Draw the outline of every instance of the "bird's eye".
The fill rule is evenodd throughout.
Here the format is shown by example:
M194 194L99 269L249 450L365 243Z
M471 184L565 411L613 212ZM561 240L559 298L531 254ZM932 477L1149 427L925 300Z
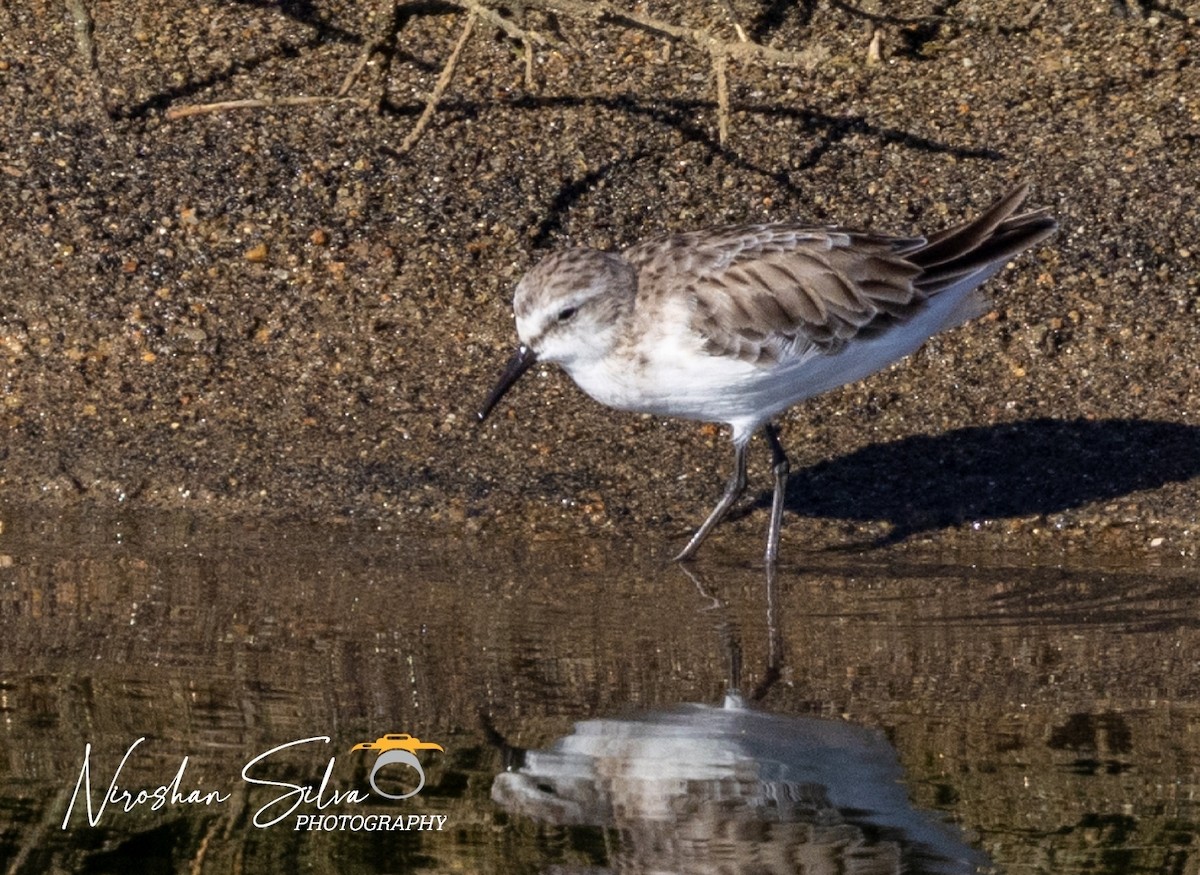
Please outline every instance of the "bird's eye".
M559 322L565 322L571 319L576 313L578 308L575 306L564 307L558 314L557 318Z

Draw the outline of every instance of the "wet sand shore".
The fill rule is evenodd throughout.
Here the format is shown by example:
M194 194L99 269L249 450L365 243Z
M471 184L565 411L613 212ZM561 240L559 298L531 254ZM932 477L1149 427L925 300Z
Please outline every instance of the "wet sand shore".
M603 410L552 369L526 382L485 429L472 416L515 339L509 306L514 282L543 254L566 243L621 247L647 235L726 223L801 218L902 232L936 229L978 209L1020 178L1061 221L1061 233L992 281L996 309L887 372L800 406L783 423L794 469L783 555L853 543L896 542L893 549L1097 553L1188 558L1200 548L1200 217L1196 203L1200 116L1196 4L1128 4L892 3L883 16L830 5L731 4L751 39L809 58L802 68L729 61L728 139L721 143L712 57L624 22L530 12L516 24L547 36L526 68L523 43L479 20L429 125L409 152L402 149L461 34L465 17L450 5L382 13L365 4L93 4L90 37L62 3L34 1L0 7L0 374L0 484L9 503L182 511L221 517L368 518L386 527L415 519L465 533L598 534L673 546L714 502L732 455L720 429ZM722 4L649 3L638 13L737 39ZM755 557L766 521L761 510L737 519L713 542ZM365 57L346 99L270 104L275 98L330 98ZM767 490L766 449L754 448L751 483ZM256 107L210 107L253 98Z

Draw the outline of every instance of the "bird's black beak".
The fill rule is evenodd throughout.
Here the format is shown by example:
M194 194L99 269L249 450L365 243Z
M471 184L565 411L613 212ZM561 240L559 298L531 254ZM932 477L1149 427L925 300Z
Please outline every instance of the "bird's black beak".
M483 422L496 405L516 382L537 360L537 353L526 345L520 345L507 364L503 372L484 404L477 414L479 421Z

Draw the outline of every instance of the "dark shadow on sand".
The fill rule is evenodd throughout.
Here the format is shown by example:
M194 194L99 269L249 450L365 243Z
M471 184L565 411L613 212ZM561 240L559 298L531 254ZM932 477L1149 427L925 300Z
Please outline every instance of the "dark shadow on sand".
M643 119L679 132L686 140L701 144L710 154L768 179L780 191L800 196L804 173L819 165L831 151L852 137L864 137L883 144L894 144L912 151L954 155L957 159L1002 160L1004 153L991 149L977 149L936 141L908 131L876 124L864 116L827 114L798 107L756 103L734 103L734 109L749 116L787 119L796 125L798 149L803 151L788 169L764 166L719 143L708 122L717 106L712 101L700 99L645 99L633 94L610 96L520 96L502 105L514 111L538 112L553 109L589 107ZM535 229L527 231L533 249L547 246L572 206L601 181L622 166L654 161L655 154L643 151L613 160L574 179L565 180L552 204L548 205ZM443 113L478 114L496 108L446 99L438 110ZM385 101L380 110L397 115L416 114L416 105L402 107ZM408 160L384 146L380 150L401 160Z
M880 543L893 543L922 531L974 522L1054 513L1200 476L1200 428L1172 422L1137 420L1061 420L1044 418L993 426L966 428L937 435L921 435L876 445L792 473L788 486L787 510L802 516L890 522L894 530ZM769 491L756 504L770 507Z

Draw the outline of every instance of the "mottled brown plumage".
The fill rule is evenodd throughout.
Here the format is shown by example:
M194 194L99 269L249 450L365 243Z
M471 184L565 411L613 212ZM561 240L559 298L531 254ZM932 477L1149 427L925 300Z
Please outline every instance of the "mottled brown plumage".
M1051 234L1057 225L1043 210L1012 216L1028 190L1023 184L1013 189L979 217L926 238L890 236L838 228L818 228L789 222L677 234L644 241L621 253L639 275L639 297L682 289L690 296L695 310L690 326L704 337L705 348L713 355L726 355L765 365L815 347L825 354L836 353L856 337L874 334L894 323L907 320L924 307L926 300L974 271L1009 258ZM987 300L981 298L964 311L962 321L978 313Z

